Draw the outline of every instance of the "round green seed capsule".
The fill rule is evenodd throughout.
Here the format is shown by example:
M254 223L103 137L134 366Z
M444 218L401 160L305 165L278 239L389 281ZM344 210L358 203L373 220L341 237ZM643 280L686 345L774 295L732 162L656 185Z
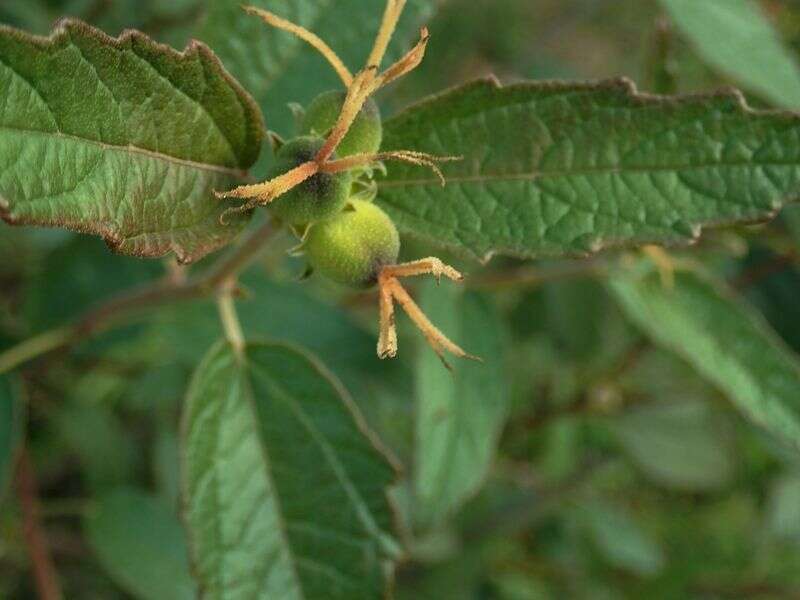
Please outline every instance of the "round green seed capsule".
M270 207L277 217L291 224L300 225L331 217L340 211L346 203L351 189L352 177L348 171L334 174L317 173L271 203ZM270 174L270 178L283 174L313 159L325 142L320 137L306 136L290 140L279 149L276 155L276 163Z
M374 154L379 151L382 139L382 126L380 112L376 103L370 97L364 105L351 126L347 134L342 140L337 149L337 154L342 157L358 154ZM336 124L346 97L346 93L341 91L329 91L320 95L311 102L306 111L301 123L301 128L304 133L325 136Z
M310 228L303 247L310 264L319 273L339 283L355 287L368 287L376 283L378 274L383 266L396 264L400 248L399 236L396 228L386 213L372 203L353 199L344 211L330 219L316 223Z

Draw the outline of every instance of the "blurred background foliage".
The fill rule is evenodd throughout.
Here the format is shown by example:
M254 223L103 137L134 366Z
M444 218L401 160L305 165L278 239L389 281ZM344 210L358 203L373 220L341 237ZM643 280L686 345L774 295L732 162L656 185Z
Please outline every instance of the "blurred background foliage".
M454 261L470 274L466 290L416 288L431 317L465 347L488 358L487 367L461 366L451 378L411 329L401 330L400 359L381 363L375 357L374 293L351 294L318 280L296 283L304 265L285 255L292 241L278 241L244 280L249 299L240 304L247 334L294 341L313 350L345 382L371 423L406 465L406 476L392 493L406 529L409 556L397 572L397 597L402 600L455 600L800 598L800 462L746 423L719 391L704 381L686 361L653 346L624 318L602 282L612 255L578 261L522 263L503 258L485 266ZM0 444L13 444L3 426L27 418L27 451L35 466L43 519L67 599L165 599L194 597L177 510L179 502L177 431L181 403L191 371L220 332L213 306L202 302L161 311L25 367L14 390L0 390L0 397L25 399L0 403ZM671 25L657 0L446 0L431 21L432 39L424 66L380 97L386 115L427 94L491 73L505 82L526 79L594 79L626 75L647 91L695 92L738 83L706 63L694 46ZM176 272L171 263L113 257L98 240L62 232L0 228L0 344L0 350L75 316L114 293ZM800 218L795 210L767 225L708 232L697 247L673 255L699 262L732 285L759 310L790 347L800 351ZM113 34L134 27L178 48L203 27L211 0L0 0L0 21L44 35L62 15L82 18ZM33 598L19 504L12 492L0 496L0 598ZM800 1L765 0L759 5L794 56L800 56ZM403 251L410 257L427 255L429 250L410 240ZM291 124L267 113L269 126L284 132ZM0 465L0 493L11 474L7 465ZM767 107L770 100L753 95L752 104ZM441 424L442 412L456 416Z

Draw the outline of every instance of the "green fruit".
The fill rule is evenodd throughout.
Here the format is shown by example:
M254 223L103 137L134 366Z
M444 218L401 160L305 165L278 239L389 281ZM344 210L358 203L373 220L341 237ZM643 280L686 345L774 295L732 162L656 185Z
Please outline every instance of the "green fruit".
M315 223L310 229L304 243L303 247L310 264L316 271L334 281L356 287L368 287L376 283L378 274L383 266L396 264L400 248L400 242L397 230L390 218L377 206L369 202L353 199L345 210L331 219Z
M353 178L348 171L334 174L317 173L271 203L270 206L275 216L291 224L300 225L331 217L341 211L348 199ZM276 163L270 174L270 178L283 174L306 162L311 161L325 142L319 137L308 136L293 139L284 144L276 153Z
M374 154L379 151L382 139L382 126L380 113L377 105L372 99L368 99L357 116L347 134L337 148L337 154L342 157L358 154ZM346 96L346 92L336 91L330 91L320 95L311 102L306 111L301 123L303 133L325 136L333 127L337 121Z

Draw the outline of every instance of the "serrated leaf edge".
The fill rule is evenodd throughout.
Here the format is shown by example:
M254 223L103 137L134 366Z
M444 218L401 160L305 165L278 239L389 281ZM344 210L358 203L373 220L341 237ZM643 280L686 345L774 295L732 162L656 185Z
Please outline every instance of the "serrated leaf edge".
M211 65L234 91L243 108L248 120L256 124L251 133L249 154L241 161L249 167L257 160L266 130L264 119L258 104L225 68L219 59L207 45L193 38L181 52L156 41L140 31L127 29L115 38L77 19L65 18L58 21L49 36L38 36L0 23L0 35L6 35L23 42L37 45L43 48L50 48L77 31L115 49L124 50L127 43L133 40L149 48L169 55L178 61L182 61L198 57ZM38 219L19 217L12 214L9 201L0 194L0 219L11 225L28 225L61 227L80 233L100 235L112 252L148 258L154 254L125 252L120 247L128 240L137 236L123 237L111 223L99 223L87 224L80 221L61 220L44 223ZM224 174L240 179L246 177L247 170L193 161L134 146L118 146L59 132L38 132L45 135L94 145L106 150L137 154L173 164ZM174 253L181 264L192 263L217 248L219 244L210 239L210 243L198 246L198 250L192 253L186 252L172 241L163 254Z
M454 86L407 106L384 123L385 130L399 123L411 113L428 108L457 94L468 93L475 89L497 90L507 93L513 93L526 89L572 92L609 90L623 92L628 99L642 103L658 103L671 106L686 104L702 104L710 100L727 100L733 102L743 115L762 116L797 119L800 128L800 111L781 109L757 109L750 106L742 92L734 87L724 87L712 92L666 96L639 91L635 82L626 76L598 81L569 82L561 80L528 81L504 86L495 76L491 75L463 84ZM678 223L686 237L683 241L665 242L659 240L613 241L587 240L584 252L569 251L558 255L573 258L586 258L607 250L628 248L654 244L670 248L690 246L699 241L705 229L722 227L735 224L755 224L768 222L775 218L785 205L800 200L800 192L797 197L791 197L776 203L775 207L762 218L748 221L734 220L711 221L704 224ZM495 248L480 255L463 246L446 242L411 230L403 230L404 235L426 242L432 242L457 254L487 264L496 255L525 259L548 257L549 253L539 254L506 248ZM378 181L378 187L401 187L410 183L439 185L438 180L428 179L411 181L398 181L395 186L390 182ZM536 178L540 173L504 176L503 180L531 180ZM475 181L490 181L492 176L484 177L475 177ZM447 181L469 181L469 177L461 180L445 176Z
M265 345L285 348L303 357L336 391L359 431L369 442L374 452L388 464L394 475L394 486L400 481L404 473L403 465L393 452L385 446L370 427L354 399L338 378L312 353L301 346L290 342L259 339L248 339L244 352L244 364L240 368L246 368L247 347ZM188 411L184 408L180 419L179 436L181 441L180 464L181 472L179 510L186 534L190 557L190 569L202 597L204 589L203 582L199 576L193 551L194 545L191 527L187 521L189 494L183 474L187 472L186 461L186 454L182 449L183 440L188 436ZM193 374L189 383L184 403L191 396L207 360L222 348L231 345L227 340L221 339L211 346ZM395 532L406 542L409 533L404 529L400 510L390 492L392 486L388 486L384 492L386 503L394 522ZM390 569L386 575L387 593L386 598L391 598L390 592L394 579L394 569ZM279 534L286 544L289 544L283 529L283 516L280 517L281 528ZM294 571L294 560L292 556L292 568ZM268 471L267 477L273 477ZM397 561L403 558L399 555Z

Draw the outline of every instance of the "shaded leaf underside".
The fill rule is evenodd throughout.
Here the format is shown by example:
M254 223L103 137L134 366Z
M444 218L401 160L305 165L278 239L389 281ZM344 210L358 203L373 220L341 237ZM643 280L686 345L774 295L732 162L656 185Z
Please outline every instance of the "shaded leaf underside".
M224 206L214 199L211 191L235 185L259 155L263 124L257 108L247 94L227 75L214 55L204 46L194 42L181 54L136 32L126 32L116 40L78 21L66 20L47 38L33 37L6 27L0 29L0 215L9 223L62 227L103 236L112 248L122 253L141 256L160 256L173 251L182 262L190 262L230 241L247 221L244 216L223 227L218 220Z
M525 83L501 88L494 80L477 81L410 107L386 123L384 150L411 149L442 155L463 155L464 160L444 165L448 184L443 189L435 178L417 167L391 163L387 176L379 182L378 200L402 230L484 260L497 253L525 257L591 254L607 247L653 243L669 245L689 243L699 236L703 227L764 220L773 216L786 201L795 200L800 186L800 115L786 112L758 112L748 109L737 92L671 98L643 95L625 78L593 84Z
M219 344L211 351L198 370L189 393L184 421L184 455L185 519L188 524L193 557L204 598L372 599L381 597L386 584L384 570L392 519L385 488L394 480L394 470L360 426L349 399L319 366L302 353L281 344L255 344L248 346L245 362L239 363L229 345Z

